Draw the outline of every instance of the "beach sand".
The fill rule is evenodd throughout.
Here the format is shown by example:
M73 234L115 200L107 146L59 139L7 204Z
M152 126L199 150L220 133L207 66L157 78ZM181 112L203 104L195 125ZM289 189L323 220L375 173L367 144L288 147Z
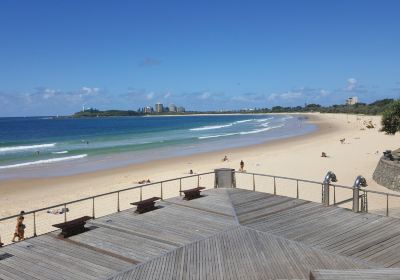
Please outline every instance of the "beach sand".
M64 177L0 181L0 218L14 214L22 210L27 211L82 198L134 186L137 181L148 178L153 182L177 177L188 176L190 168L196 173L208 172L223 167L238 169L241 160L245 161L245 171L321 181L330 169L336 174L340 185L352 186L357 175L363 175L369 183L367 189L391 193L396 193L378 185L372 178L374 170L383 151L389 149L393 150L400 147L400 135L390 136L380 132L380 116L362 116L339 114L304 114L312 122L319 126L319 130L311 134L245 147L156 161L113 169ZM300 198L321 202L321 186L300 184ZM112 198L99 198L96 202L96 216L116 211L116 196ZM296 183L277 180L277 194L296 196ZM385 199L371 194L368 199L370 209L374 209L382 215L386 206ZM271 179L256 177L256 190L273 192ZM179 182L171 182L163 186L164 197L178 196ZM121 196L122 209L129 207L129 203L138 199L139 191L135 190ZM90 201L82 203L72 216L80 216L91 213L92 205ZM252 187L252 176L237 174L238 187ZM160 185L144 189L143 197L160 196ZM201 176L201 185L213 187L213 175ZM197 178L184 180L184 189L197 185ZM389 203L395 213L400 205L400 199ZM373 129L365 129L364 121L371 121L377 126ZM352 192L338 192L338 199L350 196ZM226 154L229 160L225 162L221 161ZM60 218L51 218L44 225ZM339 141L342 137L346 139L344 145ZM329 157L320 157L324 151Z

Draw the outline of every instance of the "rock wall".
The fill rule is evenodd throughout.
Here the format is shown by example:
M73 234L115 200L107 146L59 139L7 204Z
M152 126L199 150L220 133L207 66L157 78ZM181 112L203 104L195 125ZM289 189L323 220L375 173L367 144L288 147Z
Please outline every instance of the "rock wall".
M399 162L387 160L382 157L379 162L375 170L373 175L373 179L379 184L388 188L396 191L400 191L400 164Z

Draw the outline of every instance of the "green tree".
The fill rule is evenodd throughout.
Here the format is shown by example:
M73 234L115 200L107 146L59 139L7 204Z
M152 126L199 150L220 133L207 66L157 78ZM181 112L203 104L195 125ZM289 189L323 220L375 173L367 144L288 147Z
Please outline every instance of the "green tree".
M400 132L400 100L397 100L391 104L383 113L382 120L382 131L386 132L388 134L395 134L396 132Z

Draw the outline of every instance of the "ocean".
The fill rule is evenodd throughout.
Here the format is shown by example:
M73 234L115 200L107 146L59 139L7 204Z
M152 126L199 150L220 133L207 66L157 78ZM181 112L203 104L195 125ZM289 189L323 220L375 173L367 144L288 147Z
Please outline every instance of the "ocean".
M267 141L305 134L316 130L316 126L307 122L303 117L292 115L274 115L247 114L243 115L221 115L175 116L126 117L100 118L85 118L81 119L41 117L13 118L0 118L0 179L6 179L26 177L61 176L123 166L128 164L144 162L159 159L245 146L262 143Z

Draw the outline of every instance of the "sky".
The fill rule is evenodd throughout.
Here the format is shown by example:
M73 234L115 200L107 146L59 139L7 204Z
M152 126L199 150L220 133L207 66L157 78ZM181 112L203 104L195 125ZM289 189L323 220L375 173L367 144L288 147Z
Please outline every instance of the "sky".
M157 103L182 105L188 110L220 110L282 106L293 106L315 103L324 105L343 104L349 96L358 96L361 102L372 102L380 98L400 98L400 0L315 0L237 1L233 0L139 1L69 0L62 1L2 0L0 4L0 116L66 115L81 110L82 106L104 109L136 109Z

